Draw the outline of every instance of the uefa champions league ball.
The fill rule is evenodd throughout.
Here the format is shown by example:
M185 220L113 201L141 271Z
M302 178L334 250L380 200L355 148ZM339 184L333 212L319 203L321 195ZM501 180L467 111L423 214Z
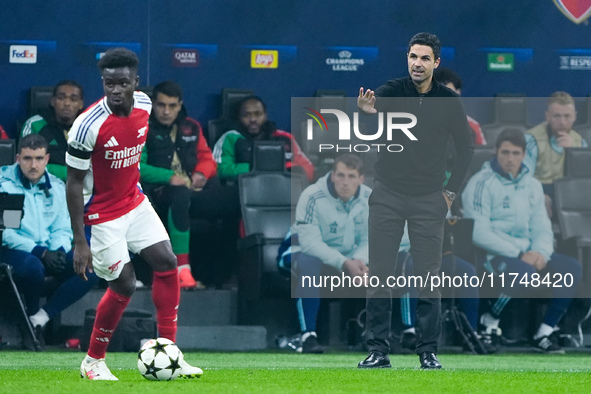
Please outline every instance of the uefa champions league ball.
M181 368L179 362L182 357L182 353L175 343L165 338L158 338L147 341L141 348L138 354L138 368L143 377L149 380L157 380L164 381L173 380L178 377Z

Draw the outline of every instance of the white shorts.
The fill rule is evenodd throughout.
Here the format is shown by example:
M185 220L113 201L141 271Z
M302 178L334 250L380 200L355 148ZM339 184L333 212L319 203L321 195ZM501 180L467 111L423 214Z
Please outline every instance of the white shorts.
M92 255L92 262L95 273L101 278L110 281L117 279L126 264L130 261L129 252L138 253L150 246L162 241L170 240L165 228L149 201L146 197L141 204L126 214L114 220L90 226L90 247Z

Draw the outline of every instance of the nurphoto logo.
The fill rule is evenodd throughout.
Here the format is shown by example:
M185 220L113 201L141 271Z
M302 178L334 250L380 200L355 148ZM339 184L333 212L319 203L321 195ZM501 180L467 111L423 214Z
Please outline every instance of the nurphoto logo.
M410 141L418 141L417 137L410 131L417 123L417 119L415 115L405 112L388 112L384 113L380 112L377 114L378 120L377 132L370 134L365 134L360 131L359 120L359 112L354 112L353 117L352 128L350 118L348 114L341 110L335 109L320 109L320 112L308 107L303 107L307 110L306 115L310 116L306 124L306 137L309 141L314 139L314 121L320 128L320 132L327 133L334 133L334 130L329 130L328 124L323 114L335 115L337 122L336 136L338 136L338 142L351 142L352 139L351 130L353 130L354 138L363 141L372 141L383 140L382 134L386 131L386 141L392 141L394 132L403 132ZM373 149L379 151L384 149L390 152L402 152L403 146L399 144L373 143L347 144L319 143L318 148L318 152L334 151L363 152L367 152ZM407 122L401 122L404 118Z

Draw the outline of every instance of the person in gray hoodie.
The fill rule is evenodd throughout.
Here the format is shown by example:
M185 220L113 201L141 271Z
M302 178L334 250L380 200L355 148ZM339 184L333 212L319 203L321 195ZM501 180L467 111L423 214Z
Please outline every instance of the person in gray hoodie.
M532 338L532 345L536 350L546 353L565 353L558 344L554 334L556 327L575 295L582 273L581 263L571 257L554 252L552 227L546 211L544 194L541 182L529 175L531 171L525 163L526 141L524 134L518 129L506 129L496 138L496 157L483 164L482 169L471 178L462 194L465 217L474 219L473 243L486 252L485 270L502 278L493 286L494 294L499 294L479 320L487 333L499 332L501 313L511 298L532 296L532 292L541 291L550 301L539 328Z
M284 268L292 268L298 278L295 293L302 335L302 353L322 353L323 349L318 343L316 332L316 321L320 305L321 287L321 274L324 265L332 267L334 273L338 271L349 277L362 277L368 273L368 199L372 189L364 185L363 166L362 160L354 154L343 154L335 159L333 170L305 189L297 202L295 221L291 230L291 246L285 254L290 253L293 266ZM285 259L279 259L280 268Z

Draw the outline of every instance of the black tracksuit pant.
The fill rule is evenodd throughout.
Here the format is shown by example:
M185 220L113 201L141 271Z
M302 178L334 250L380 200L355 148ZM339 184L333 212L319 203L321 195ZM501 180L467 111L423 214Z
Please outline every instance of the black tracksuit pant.
M369 276L378 276L380 285L376 287L369 286L367 290L367 317L366 338L370 351L377 351L387 355L389 351L389 344L387 340L390 330L392 308L391 289L386 283L388 276L394 276L398 251L404 231L405 222L407 222L412 254L414 259L414 275L426 278L440 274L444 220L447 213L447 204L441 190L424 195L414 196L401 194L391 190L381 182L377 182L369 199ZM437 352L439 339L441 332L441 295L438 287L431 290L428 282L423 288L418 288L417 323L417 354L424 352Z

